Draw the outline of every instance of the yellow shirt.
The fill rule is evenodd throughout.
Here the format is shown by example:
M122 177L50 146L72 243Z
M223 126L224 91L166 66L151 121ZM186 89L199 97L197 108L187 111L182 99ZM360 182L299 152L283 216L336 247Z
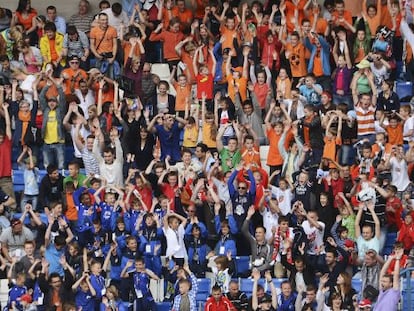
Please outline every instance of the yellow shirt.
M51 110L48 115L48 119L46 125L44 141L47 144L52 144L57 143L59 142L58 133L58 122L56 116L56 112L55 110Z
M204 123L202 129L202 139L203 143L207 145L208 148L216 148L216 141L212 139L211 134L211 129L212 125L208 123Z
M190 148L195 148L198 142L198 137L199 131L198 126L194 125L190 127L188 127L186 126L184 130L183 145L183 147Z

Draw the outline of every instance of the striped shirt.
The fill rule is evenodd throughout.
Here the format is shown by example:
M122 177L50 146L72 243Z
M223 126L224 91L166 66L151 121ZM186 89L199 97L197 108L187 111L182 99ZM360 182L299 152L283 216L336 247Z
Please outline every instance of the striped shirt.
M76 15L72 15L69 21L68 25L72 25L75 26L78 31L83 31L81 32L87 33L90 31L92 22L93 22L94 16L90 15L86 15L82 16L78 14L74 14Z
M357 127L358 127L357 132L358 136L362 136L366 135L375 134L375 108L371 106L366 110L359 106L355 108L356 113Z
M81 57L85 54L85 49L89 49L89 42L88 38L84 32L78 31L78 39L74 41L69 39L69 35L67 34L64 35L63 45L63 49L64 48L68 49L68 57L73 56Z
M82 159L85 167L86 175L95 175L95 174L99 175L100 170L99 169L99 163L94 154L92 151L88 151L86 147L85 146L81 153Z

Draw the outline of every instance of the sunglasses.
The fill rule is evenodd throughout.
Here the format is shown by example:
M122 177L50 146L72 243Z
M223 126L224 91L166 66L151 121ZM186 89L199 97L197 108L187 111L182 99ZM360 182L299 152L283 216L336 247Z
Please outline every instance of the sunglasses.
M68 63L72 64L79 64L79 62L77 61L72 61Z
M246 190L248 188L244 187L238 187L238 189L242 190Z

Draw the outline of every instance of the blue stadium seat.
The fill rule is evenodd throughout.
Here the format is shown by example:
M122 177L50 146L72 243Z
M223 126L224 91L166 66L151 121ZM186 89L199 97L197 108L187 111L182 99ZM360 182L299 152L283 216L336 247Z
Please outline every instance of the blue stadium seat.
M253 286L253 279L251 278L241 278L240 281L240 291L245 292L248 297L249 295L249 298L252 294ZM258 284L262 286L264 286L266 282L265 283L265 279L259 279Z
M392 253L393 247L396 241L397 237L397 233L393 232L389 232L391 233L387 233L386 239L383 250L382 251L382 255L389 255Z
M236 268L237 276L242 278L250 276L250 257L248 256L236 256L235 260L235 264Z
M282 283L283 282L287 280L287 278L274 278L273 280L273 284L274 284L276 288L280 288L280 287Z
M48 223L48 219L46 214L45 213L41 213L40 212L39 217L42 222L43 223L47 225ZM21 219L20 218L22 215L22 213L15 213L12 217ZM29 224L30 222L29 215L27 215L24 221L25 224Z
M24 190L24 183L23 170L13 170L12 172L13 184L13 188L14 192L20 192Z
M411 81L404 81L400 82L396 82L396 86L395 90L400 100L403 99L414 96L413 95L413 85Z
M156 303L156 310L159 311L168 311L170 310L172 306L171 307L171 302L159 302L161 303Z
M414 289L410 290L412 291L407 290L403 290L402 293L402 303L403 305L402 310L413 310L414 304Z
M358 293L360 293L362 288L362 280L360 279L354 278L356 279L352 279L351 284L352 284L352 288Z
M199 279L198 280L198 290L196 296L196 300L199 301L206 301L210 294L211 284L211 280L207 278L201 278Z

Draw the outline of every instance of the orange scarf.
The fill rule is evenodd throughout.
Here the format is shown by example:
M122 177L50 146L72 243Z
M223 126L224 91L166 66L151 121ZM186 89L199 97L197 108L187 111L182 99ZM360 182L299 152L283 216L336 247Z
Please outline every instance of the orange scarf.
M30 121L31 119L31 113L30 111L26 112L18 111L18 119L23 122L22 123L21 142L22 145L25 145L24 140L25 135Z

